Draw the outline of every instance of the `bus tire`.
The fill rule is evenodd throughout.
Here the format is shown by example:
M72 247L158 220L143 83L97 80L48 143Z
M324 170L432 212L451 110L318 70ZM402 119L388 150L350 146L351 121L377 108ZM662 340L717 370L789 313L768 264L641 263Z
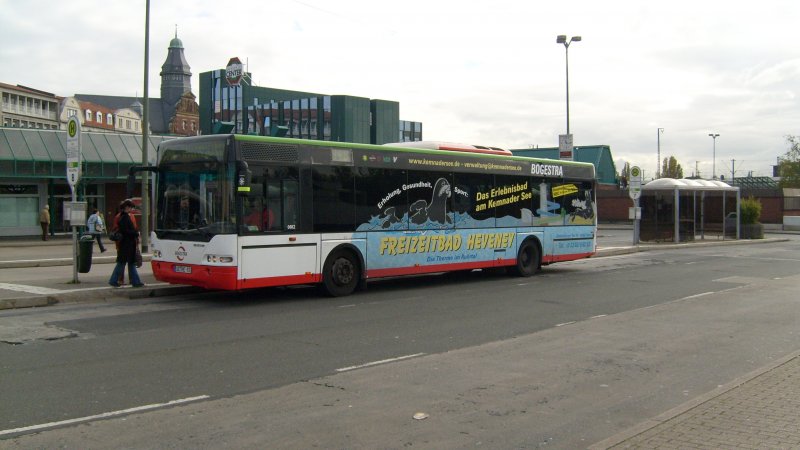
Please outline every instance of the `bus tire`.
M540 269L540 253L539 248L534 239L528 239L523 242L519 249L517 257L517 262L512 271L517 275L523 277L529 277L535 274Z
M357 257L351 251L343 250L336 250L329 255L323 268L323 286L324 290L329 296L336 297L349 295L356 289L361 279L361 269Z

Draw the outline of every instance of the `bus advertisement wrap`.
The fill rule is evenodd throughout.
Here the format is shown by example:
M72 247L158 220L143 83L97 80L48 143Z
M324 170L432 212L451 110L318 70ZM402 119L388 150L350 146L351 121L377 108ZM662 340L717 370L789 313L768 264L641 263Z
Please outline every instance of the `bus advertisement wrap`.
M495 151L485 154L450 149L364 144L241 135L214 135L169 140L160 144L154 200L155 224L152 239L154 276L160 281L231 290L319 283L327 294L336 296L352 294L367 279L404 275L503 267L524 278L538 272L542 265L588 257L596 251L595 173L593 164L522 157Z

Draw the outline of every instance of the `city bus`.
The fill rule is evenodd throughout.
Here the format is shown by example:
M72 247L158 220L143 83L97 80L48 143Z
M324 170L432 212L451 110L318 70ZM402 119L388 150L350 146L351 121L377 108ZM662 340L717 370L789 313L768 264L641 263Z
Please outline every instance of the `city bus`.
M479 146L413 144L375 145L244 135L213 135L167 140L159 145L157 166L132 168L130 182L136 171L147 170L155 172L154 226L150 236L153 274L158 281L227 290L308 284L320 285L329 296L347 296L370 280L386 277L493 268L502 268L524 277L534 275L543 265L589 257L596 251L595 173L593 164L513 156L506 150Z

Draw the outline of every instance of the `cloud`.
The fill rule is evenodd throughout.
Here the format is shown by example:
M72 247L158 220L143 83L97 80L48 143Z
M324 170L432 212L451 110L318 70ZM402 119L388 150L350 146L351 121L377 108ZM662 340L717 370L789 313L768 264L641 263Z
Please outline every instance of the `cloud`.
M697 166L704 174L712 172L712 143L707 133L717 132L717 167L736 158L736 167L766 175L777 157L788 149L784 136L799 133L800 111L797 98L800 68L794 40L788 33L800 13L800 3L776 0L763 7L712 0L705 2L679 0L665 4L625 0L610 2L578 0L567 3L526 2L499 0L489 3L453 3L409 0L401 5L361 0L292 0L281 2L241 0L229 7L209 0L192 1L162 0L150 4L149 94L159 96L159 73L177 25L193 75L193 90L198 93L200 72L223 68L230 57L237 56L247 63L257 85L332 94L345 94L399 101L403 119L423 122L425 138L469 142L510 148L555 146L566 127L565 48L554 41L557 34L584 37L569 48L570 126L576 145L609 144L615 157L641 166L648 174L656 173L657 128L666 128L661 138L661 156L674 155L685 168ZM119 2L30 0L4 3L1 17L0 82L26 85L64 96L80 93L132 95L143 92L145 11L142 2Z

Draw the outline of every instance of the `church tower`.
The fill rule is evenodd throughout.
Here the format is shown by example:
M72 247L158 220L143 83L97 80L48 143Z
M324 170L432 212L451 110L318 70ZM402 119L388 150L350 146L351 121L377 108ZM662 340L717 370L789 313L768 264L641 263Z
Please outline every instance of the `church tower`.
M175 33L175 38L170 41L167 58L162 67L161 74L161 101L173 108L180 100L184 93L191 91L191 74L190 67L184 55L184 48L181 40L177 38L177 29Z

